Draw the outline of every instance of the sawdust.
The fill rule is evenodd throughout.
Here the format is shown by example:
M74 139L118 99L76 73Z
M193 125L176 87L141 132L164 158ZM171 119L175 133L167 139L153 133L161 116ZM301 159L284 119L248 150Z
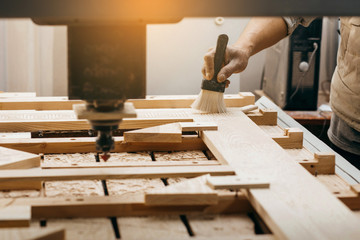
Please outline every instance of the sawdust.
M44 155L44 163L59 164L69 164L88 163L92 163L96 161L95 157L95 153L85 153L79 154L81 153L78 153L74 154L52 154Z
M100 196L104 195L104 191L102 185L100 181L92 180L83 180L79 181L49 181L45 182L45 196L51 197L70 196L80 197L81 196ZM95 157L95 153L89 153L81 154L78 153L74 154L53 154L44 156L44 163L59 164L57 165L66 164L90 163L94 163L96 161Z
M119 180L107 180L107 185L109 193L109 195L120 195L128 193L133 193L144 192L155 188L164 187L164 186L163 182L159 179L123 179Z
M146 152L141 152L131 153L123 152L121 153L111 153L111 157L106 161L109 162L151 162L152 160L150 154ZM102 159L101 161L103 161Z
M199 161L208 161L207 157L205 155L202 151L196 150L192 151L185 151L167 152L154 152L155 160L158 161L190 161L194 160Z
M5 191L0 191L0 198L15 198L32 197L40 197L40 191L38 190L15 190L7 191L3 190Z
M76 197L91 196L103 196L104 192L100 181L84 180L80 180L82 181L59 181L45 182L45 196L50 197L57 197L72 196Z

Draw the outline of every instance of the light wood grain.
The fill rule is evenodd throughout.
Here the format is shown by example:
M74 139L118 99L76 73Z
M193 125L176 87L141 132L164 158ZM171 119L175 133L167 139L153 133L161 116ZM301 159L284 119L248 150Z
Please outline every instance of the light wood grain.
M147 163L141 162L108 162L90 163L86 163L64 164L53 164L45 163L41 164L41 168L46 169L57 169L80 168L103 168L126 167L168 167L191 166L195 167L198 166L213 166L220 165L220 163L213 160L199 161L195 159L191 161L179 161L157 162L151 162Z
M77 169L41 169L19 170L4 170L0 171L0 183L23 181L44 181L67 180L81 180L104 179L115 179L138 178L184 177L194 177L209 174L217 176L235 174L232 168L228 166L223 166L199 166L195 168L191 166L171 167L159 167L145 168L139 167L117 168L99 168Z
M221 189L238 190L243 189L264 188L268 188L270 187L270 183L264 179L262 178L256 177L252 177L230 176L225 176L223 177L208 177L206 182L211 188L216 190Z
M30 153L22 151L16 150L11 149L3 147L0 147L0 169L26 169L30 168L39 167L40 165L40 156Z
M108 196L104 197L100 196L82 197L61 197L51 198L47 197L33 198L0 199L0 206L23 206L21 205L31 206L32 218L57 218L80 217L86 218L91 217L130 216L162 215L167 214L203 213L209 214L228 213L245 213L252 210L245 196L241 194L235 195L235 193L223 194L219 194L218 199L218 204L209 206L165 206L167 207L145 205L144 197L144 193L128 193L115 196Z
M257 111L249 112L247 115L252 121L258 125L277 125L277 111L269 109L259 109L258 113Z
M147 191L145 195L145 204L155 206L168 206L197 205L214 205L218 203L218 196L216 192L209 187L206 183L207 175L187 180L167 186L160 188L152 189L151 191Z
M4 229L0 229L0 239L5 240L65 240L65 229L64 229L57 227L50 227L44 228L36 227L32 227L30 228L24 228Z
M182 132L181 125L178 123L171 123L173 124L169 124L161 125L153 127L130 131L124 132L124 140L125 142L134 143L139 143L137 142L146 143L180 143L182 140Z
M33 153L48 153L46 154L55 153L78 153L97 152L95 144L96 138L85 137L83 138L49 138L41 139L43 138L21 139L0 139L0 146ZM150 151L171 151L194 150L206 150L207 148L201 139L196 136L183 136L182 142L180 143L125 143L122 137L115 137L115 147L114 152L127 152Z
M24 206L9 206L2 208L0 208L0 228L21 227L27 227L30 225L31 215L31 207L26 205Z
M342 238L355 239L360 235L359 221L352 212L330 193L304 169L294 161L289 160L289 155L266 134L241 112L236 116L225 115L221 116L202 116L194 117L195 121L216 121L219 126L218 131L203 132L202 137L206 144L219 161L227 162L236 169L237 175L264 176L268 177L271 185L270 189L252 189L248 191L249 200L277 238L288 239L337 239Z

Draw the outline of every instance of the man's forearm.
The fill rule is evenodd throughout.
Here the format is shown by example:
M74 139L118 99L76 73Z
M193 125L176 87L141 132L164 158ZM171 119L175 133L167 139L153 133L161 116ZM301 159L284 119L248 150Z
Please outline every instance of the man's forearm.
M247 53L249 57L266 48L271 46L287 36L287 25L284 20L280 17L268 17L264 18L252 18L241 35L237 41L234 46L240 48Z

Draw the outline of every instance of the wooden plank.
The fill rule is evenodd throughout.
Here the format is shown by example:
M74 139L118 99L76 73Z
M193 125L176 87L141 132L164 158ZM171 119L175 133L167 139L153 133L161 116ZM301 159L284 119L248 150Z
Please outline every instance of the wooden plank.
M40 168L47 169L57 169L78 168L102 168L125 167L168 167L191 166L195 167L198 166L216 166L221 164L215 160L199 161L195 159L192 161L179 161L157 162L151 162L147 163L141 162L108 162L90 163L60 164L56 164L42 163Z
M216 124L212 122L182 122L178 123L180 124L182 131L182 132L193 131L198 131L213 130L217 130L218 128L217 124Z
M134 143L139 143L137 142L146 143L180 143L182 140L182 132L181 125L178 123L173 123L169 124L161 125L158 126L136 130L124 132L124 140L125 142Z
M47 220L47 224L46 228L63 228L65 231L65 238L63 239L70 240L87 240L96 239L114 240L115 236L112 228L110 220L106 218L91 218L87 219L83 218L77 218L73 219L51 219Z
M68 100L68 97L33 97L32 94L18 93L19 97L16 99L0 99L0 110L72 110L73 104L81 104L85 102L78 100ZM132 102L137 109L146 108L190 108L191 103L198 97L196 95L161 96L149 96L145 99L132 99L127 102ZM228 107L240 107L252 104L255 102L255 96L249 92L242 92L238 94L225 94L224 97L225 102Z
M22 151L16 150L11 149L3 147L0 147L0 169L26 169L30 168L39 167L40 165L40 156L30 153Z
M22 228L4 229L0 229L0 239L5 240L58 240L65 240L65 230L58 227L48 227L44 228L36 227L32 227L30 228Z
M175 95L170 96L164 95L157 96L147 96L146 99L134 99L127 101L132 102L137 109L160 108L190 108L191 104L194 102L198 95ZM255 97L252 93L248 92L241 92L238 94L224 94L224 100L227 107L240 107L252 104L255 102Z
M69 180L81 180L104 179L115 179L138 178L185 177L194 177L209 174L216 176L227 175L233 175L234 173L233 169L228 166L221 166L200 166L195 168L191 166L177 167L159 167L145 168L139 167L117 168L108 168L68 169L41 169L19 170L4 170L0 171L0 183L15 181L42 181Z
M22 139L0 139L0 146L23 151L39 154L37 153L76 153L97 152L95 144L96 138L85 137L83 138L51 138L43 139L45 138ZM206 150L207 148L201 139L196 136L183 136L182 143L139 143L135 144L131 143L126 143L123 141L123 137L115 137L115 147L114 152L127 152L150 151L171 151L194 150Z
M174 184L160 188L153 189L146 192L145 197L145 204L153 206L171 206L194 205L214 205L218 203L218 196L216 192L209 187L206 183L207 175L187 180Z
M147 239L147 240L170 239L192 239L188 234L186 228L178 216L148 216L144 217L124 217L118 218L118 222L120 226L122 239L129 240Z
M347 182L337 175L318 175L317 178L318 179L327 187L329 191L339 198L343 203L351 209L354 210L360 210L360 192L359 185L351 185L347 183Z
M129 193L116 196L64 197L60 197L52 198L48 197L28 198L0 199L0 206L31 206L32 217L37 219L50 218L88 217L135 216L160 215L169 214L204 213L208 214L227 213L245 213L251 211L251 207L248 201L244 195L240 193L236 195L235 193L219 194L217 205L205 206L151 206L145 205L144 197L144 193Z
M27 227L30 225L31 215L31 207L29 206L6 206L8 207L0 208L0 228L4 228L23 227Z
M230 215L189 215L188 218L190 224L195 235L195 239L205 239L209 238L214 239L222 239L226 238L237 239L241 239L246 237L249 239L256 239L255 231L255 227L253 222L247 215L243 214L232 214Z
M68 100L68 97L20 97L18 98L10 98L0 99L0 110L72 110L73 104L80 104L84 101L76 100Z
M0 120L0 132L7 132L11 131L20 132L29 132L51 130L86 130L91 129L91 127L87 120L77 120L72 118L76 116L71 116L71 118L60 119L56 119L44 120L48 118L45 111L40 113L30 113L22 114L17 117L21 117L23 119L14 120L10 119L4 120ZM190 122L194 121L190 118L160 118L148 119L136 118L132 119L123 119L119 126L119 129L127 130L128 129L137 129L156 126L166 124L177 122ZM44 117L43 119L27 120L35 117L40 118L42 114ZM0 112L0 119L2 119L4 115ZM61 114L59 113L59 114L61 118Z
M206 144L219 161L227 162L236 169L237 175L268 176L272 187L268 189L249 189L248 194L249 200L277 238L288 239L337 239L341 238L356 239L360 234L359 221L346 206L333 196L304 169L293 161L289 161L289 157L287 153L241 112L236 116L225 115L219 116L210 115L193 117L197 121L216 121L220 130L203 132L201 136Z
M216 190L221 189L238 190L242 189L263 188L269 188L271 184L267 181L261 178L256 177L252 177L230 176L225 176L223 177L207 177L207 182L206 182L211 188Z
M136 114L135 109L132 103L128 102L126 102L123 107L122 109L114 111L106 112L101 112L95 111L92 109L88 110L85 103L81 104L75 104L73 105L73 109L78 119L95 120L110 120L128 118L136 118Z

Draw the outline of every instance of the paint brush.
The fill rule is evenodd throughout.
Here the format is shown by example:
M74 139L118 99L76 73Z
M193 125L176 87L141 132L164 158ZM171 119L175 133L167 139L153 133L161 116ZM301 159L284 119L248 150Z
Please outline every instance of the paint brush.
M225 56L226 49L228 41L228 37L225 33L218 36L217 44L214 59L214 74L211 80L202 79L201 89L200 93L198 97L191 106L194 109L207 113L222 113L226 112L226 108L224 100L224 93L226 85L226 82L219 83L217 80L217 76L223 65Z

